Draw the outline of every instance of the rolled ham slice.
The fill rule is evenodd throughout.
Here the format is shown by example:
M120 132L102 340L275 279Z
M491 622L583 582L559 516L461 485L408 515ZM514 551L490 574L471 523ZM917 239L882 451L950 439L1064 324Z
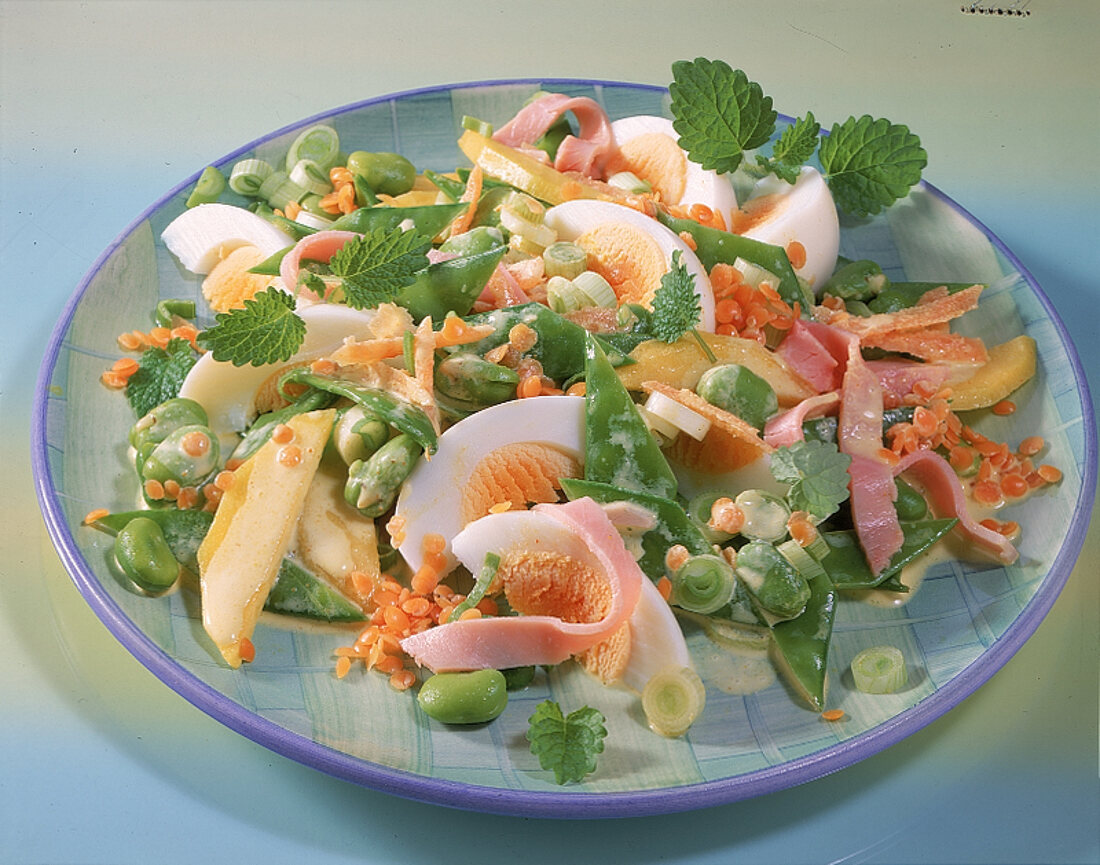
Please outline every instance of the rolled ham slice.
M537 505L533 508L557 520L587 548L606 575L611 589L611 600L604 618L591 623L571 623L552 616L540 615L489 617L456 621L432 628L401 641L402 649L419 664L436 672L484 669L503 669L520 666L560 663L613 635L631 615L641 594L644 575L626 548L618 532L601 507L589 497L559 505Z
M547 94L521 109L509 122L494 133L493 140L511 147L521 148L533 144L541 138L558 118L571 110L579 122L578 136L569 135L560 144L553 166L559 171L576 171L591 177L598 177L614 147L609 118L597 102L587 97L570 97L564 94Z
M777 448L791 445L804 439L803 424L806 420L822 416L841 403L839 391L830 391L803 400L791 408L774 416L767 421L763 433L763 438L766 443Z

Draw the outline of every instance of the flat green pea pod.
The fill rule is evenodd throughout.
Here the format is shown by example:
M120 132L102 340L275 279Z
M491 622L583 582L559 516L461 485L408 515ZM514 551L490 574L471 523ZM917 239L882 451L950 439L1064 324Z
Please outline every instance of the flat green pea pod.
M428 237L434 237L441 233L455 218L465 211L467 204L437 204L398 208L384 206L359 208L336 219L330 228L334 230L346 230L364 234L380 229L390 231L409 220L417 232Z
M394 196L402 194L412 189L416 176L416 168L407 158L396 153L382 152L354 151L347 158L346 167L352 174L361 176L374 193Z
M709 273L718 262L733 265L739 257L775 275L780 279L776 289L783 300L791 307L797 300L805 317L814 305L814 294L801 283L795 274L785 250L781 247L697 223L693 220L677 218L658 207L657 219L678 234L687 231L694 241L693 246L699 259Z
M155 407L137 421L129 431L128 440L137 451L139 464L152 452L153 448L175 430L183 426L198 424L208 425L208 416L202 406L194 400L177 396Z
M498 717L506 707L508 698L505 676L498 670L487 669L468 672L437 673L425 680L418 693L418 704L428 716L442 723L460 725L486 723Z
M921 493L900 478L895 478L895 483L897 490L897 497L895 501L895 508L899 520L911 522L924 519L928 513L928 505Z
M368 412L360 405L352 405L340 411L331 433L331 443L345 464L350 466L357 461L368 459L384 445L389 437L390 429L388 425L375 415Z
M434 263L418 272L413 283L403 288L397 296L396 302L407 309L416 322L430 316L437 324L442 322L448 313L464 316L469 313L507 249L505 245L499 244L482 251Z
M902 569L921 555L955 526L958 521L952 518L900 522L903 535L902 547L893 556L889 565L877 574L872 574L855 531L831 531L821 534L830 549L821 559L821 563L833 584L839 589L861 589L880 588L904 592L909 590L897 579Z
M289 405L258 417L249 428L231 455L233 459L244 460L257 451L270 437L275 428L295 416L331 406L338 399L335 395L323 390L311 388Z
M496 329L493 333L476 343L464 347L464 349L482 355L509 340L509 332L516 324L523 324L535 331L537 338L535 343L524 355L539 361L545 375L559 383L585 371L585 329L551 310L543 304L533 302L516 306L468 316L464 319L472 325L491 324Z
M708 402L737 416L758 430L763 429L767 420L778 412L778 399L773 389L767 381L740 364L722 364L710 368L701 376L696 386L696 393Z
M807 581L789 561L771 544L763 541L752 541L739 549L737 557L736 574L756 602L764 611L780 619L794 618L801 613L810 597L810 588Z
M945 288L949 294L964 290L973 286L975 283L910 282L893 282L867 304L872 313L889 313L898 311L915 305L926 292L939 288Z
M378 449L369 459L356 461L349 467L348 480L345 486L345 500L365 516L372 518L380 516L391 507L402 484L412 470L423 451L421 445L408 434L399 434Z
M478 226L460 234L454 235L442 243L439 248L443 252L452 252L459 255L471 255L492 250L505 243L502 232L498 228L487 226Z
M436 366L434 377L435 388L452 405L461 410L474 411L509 400L515 397L520 378L515 370L487 360L472 352L457 352L442 359Z
M180 566L165 538L164 534L157 522L144 516L131 519L116 535L114 547L115 558L120 568L133 583L149 594L156 595L164 593L174 585L179 576Z
M153 449L142 465L141 474L144 479L163 482L174 480L182 486L197 486L219 466L220 450L218 441L208 427L197 423L177 428Z
M825 704L828 655L837 604L837 592L825 574L810 580L810 593L803 612L795 618L775 624L772 628L772 636L775 649L773 656L781 673L816 711L823 711Z
M867 301L875 297L889 286L890 282L877 263L870 260L849 261L837 269L822 288L822 294L838 297L844 300Z

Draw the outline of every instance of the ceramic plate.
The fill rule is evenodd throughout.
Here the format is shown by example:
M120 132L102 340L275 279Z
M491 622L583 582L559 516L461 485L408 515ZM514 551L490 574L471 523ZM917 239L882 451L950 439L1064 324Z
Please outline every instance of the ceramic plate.
M139 597L120 583L107 563L112 540L80 522L92 508L128 509L137 498L136 479L126 455L125 436L134 419L124 398L99 384L100 373L118 356L117 333L146 326L158 298L200 296L198 279L183 271L158 239L163 228L183 210L192 176L137 218L95 263L60 318L42 365L34 417L34 464L40 500L54 543L80 591L114 635L168 686L227 726L277 752L341 778L398 795L463 808L522 815L585 817L671 812L729 802L798 784L852 764L902 739L954 707L1002 666L1038 626L1058 595L1080 550L1092 506L1096 464L1096 430L1083 373L1064 328L1038 286L1011 253L973 217L935 188L924 184L878 219L843 228L842 255L877 260L892 279L988 282L979 311L966 317L968 332L998 342L1017 333L1029 333L1039 345L1039 375L1014 396L1019 410L1008 419L989 414L974 421L989 436L1012 443L1038 432L1049 442L1044 460L1061 468L1065 479L1016 507L1011 515L1025 527L1019 562L1009 567L939 562L906 606L887 608L841 603L830 660L831 706L845 710L845 720L831 724L798 703L779 680L752 694L739 694L702 634L690 641L708 687L706 711L685 739L665 740L648 731L634 697L598 685L583 673L556 671L512 698L503 716L483 728L446 728L419 714L413 694L394 692L380 674L333 676L333 650L343 636L262 625L255 636L257 662L234 672L218 661L203 634L195 596L185 590L157 600ZM227 171L240 157L283 154L298 129L320 119L331 123L355 149L402 152L419 167L447 171L466 163L455 145L463 114L502 123L539 87L596 98L613 118L635 114L668 114L666 90L618 83L555 80L494 82L421 90L371 100L303 121L242 148L216 163ZM606 714L610 731L598 770L582 783L559 788L529 752L524 732L535 705L549 696L566 708L594 704ZM907 656L912 680L903 692L882 697L858 694L844 671L859 649L878 643L896 644Z

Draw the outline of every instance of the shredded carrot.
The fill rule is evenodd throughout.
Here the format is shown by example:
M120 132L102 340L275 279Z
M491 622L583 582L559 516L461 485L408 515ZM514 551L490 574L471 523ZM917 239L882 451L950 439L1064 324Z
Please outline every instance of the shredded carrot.
M452 222L450 228L450 235L452 236L464 233L469 230L476 212L478 202L481 196L483 181L483 169L479 166L475 165L468 176L466 185L459 202L468 204L467 208L457 217Z

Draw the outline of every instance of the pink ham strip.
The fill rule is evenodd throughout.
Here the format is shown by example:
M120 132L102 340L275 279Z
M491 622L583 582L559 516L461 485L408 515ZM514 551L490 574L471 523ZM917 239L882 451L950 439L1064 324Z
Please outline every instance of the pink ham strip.
M453 671L483 669L501 669L519 666L560 663L611 636L630 616L640 596L644 577L635 560L627 551L619 534L601 507L590 498L583 498L561 505L535 505L536 509L562 522L593 554L606 573L612 592L610 608L603 619L590 623L571 623L546 615L489 617L451 622L401 640L402 649L419 664L434 671Z
M836 391L829 391L803 400L791 408L774 416L766 422L763 434L764 441L774 447L788 446L804 439L802 424L808 419L822 416L840 403L840 394Z
M959 521L955 529L963 534L976 545L1002 563L1009 564L1018 559L1018 552L1010 541L999 533L982 525L971 516L966 505L965 493L954 470L946 460L934 451L922 450L907 455L894 468L894 474L908 474L918 483L928 497L933 511L940 517L956 517Z
M297 283L301 260L309 260L327 263L346 243L361 236L354 232L329 230L317 232L301 239L283 258L280 264L280 276L287 291L294 293L297 288ZM315 293L303 288L302 295L316 299Z
M588 97L570 97L564 94L548 94L525 106L504 126L493 134L493 140L511 147L522 148L538 141L555 121L567 111L572 111L579 123L579 136L566 136L559 147L553 166L560 171L577 171L593 177L598 177L614 146L609 119L598 103Z
M835 390L839 385L841 367L837 360L814 334L812 328L803 319L795 319L793 326L775 352L819 393Z
M904 541L904 535L894 509L896 494L892 468L882 459L883 392L877 378L861 357L859 337L849 337L848 357L844 375L838 429L838 443L840 451L853 457L849 468L851 503L854 526L872 573L878 574L887 566Z

